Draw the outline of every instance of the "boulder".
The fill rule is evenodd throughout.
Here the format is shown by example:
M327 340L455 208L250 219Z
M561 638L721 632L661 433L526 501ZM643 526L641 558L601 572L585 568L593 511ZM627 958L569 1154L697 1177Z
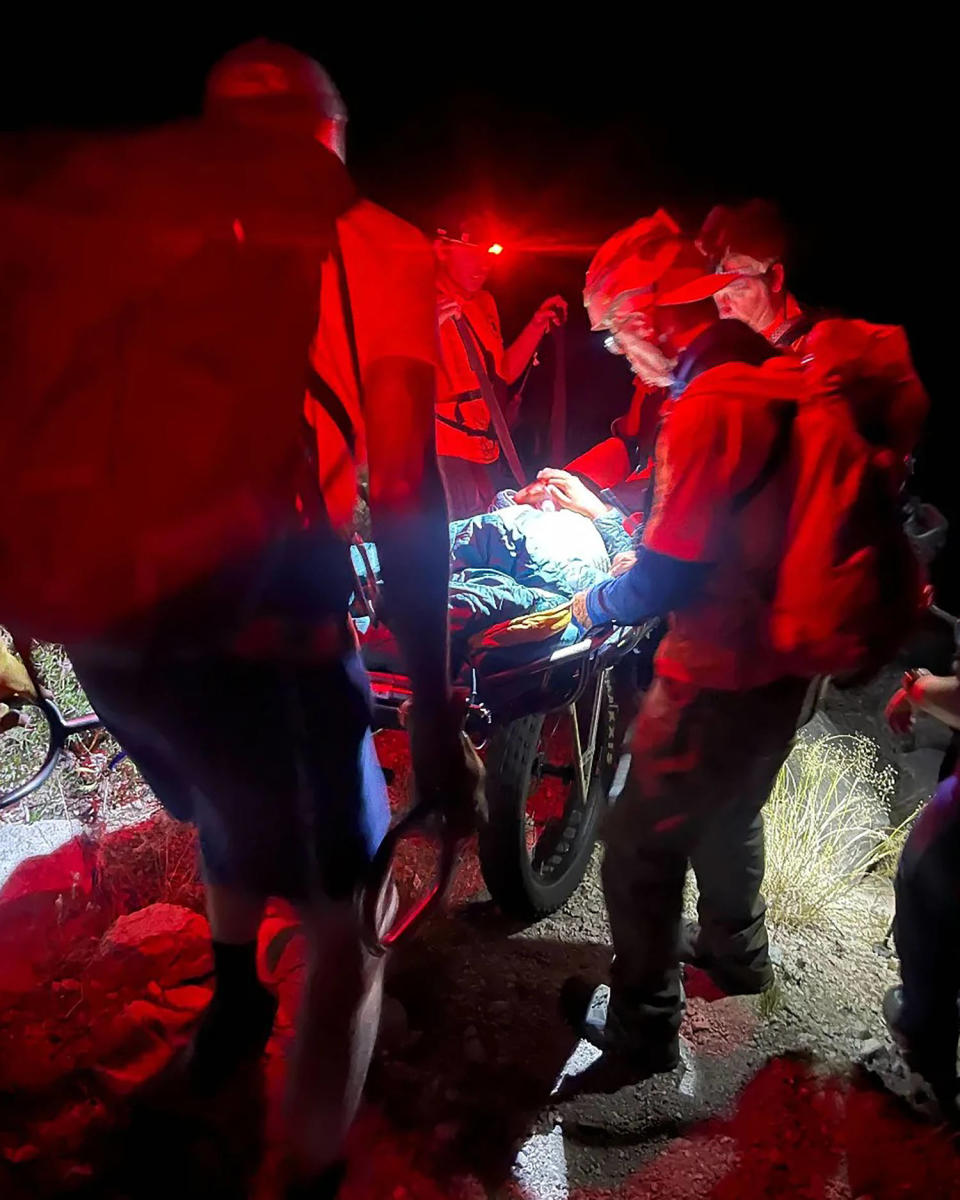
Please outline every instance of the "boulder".
M209 930L205 918L182 906L158 903L118 918L102 937L98 953L90 967L90 973L102 988L145 989L150 981L156 981L163 989L203 979L213 970Z

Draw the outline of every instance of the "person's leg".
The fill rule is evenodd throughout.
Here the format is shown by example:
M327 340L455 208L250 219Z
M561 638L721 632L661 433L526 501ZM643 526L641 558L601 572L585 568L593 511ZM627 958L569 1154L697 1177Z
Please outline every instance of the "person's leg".
M363 945L360 913L354 896L390 820L386 787L369 731L369 685L358 657L345 663L334 684L305 677L298 688L303 720L298 748L302 775L315 807L311 819L311 886L306 900L299 905L308 942L308 970L297 1023L297 1039L288 1082L287 1109L294 1173L305 1185L331 1189L342 1167L345 1139L357 1111L379 1027L384 959L370 954Z
M206 905L212 940L221 944L246 945L256 940L264 909L264 899L232 887L228 887L208 881L206 885Z
M605 852L602 875L615 952L607 1024L611 1049L618 1047L629 1054L668 1050L667 1060L674 1054L683 1006L677 947L684 880L690 848L695 844L700 816L696 799L697 726L701 717L697 688L658 678L645 696L632 734L630 776L605 826Z
M958 1037L958 992L960 988L960 788L955 778L945 781L916 820L903 852L896 880L895 940L901 963L902 993L894 1022L912 1066L929 1081L940 1098L952 1094L955 1084Z
M214 968L214 994L195 1031L187 1060L188 1071L194 1085L204 1089L215 1089L222 1085L242 1062L255 1060L262 1054L272 1031L277 1008L277 998L260 982L257 972L257 936L264 909L264 899L207 879L205 893L206 905L211 931Z
M707 822L702 836L690 856L699 889L698 908L699 923L693 948L695 963L722 972L729 986L727 990L746 991L763 991L772 981L765 917L766 906L760 891L765 869L763 815L745 803L729 807L722 815Z
M746 753L728 755L724 781L717 781L717 803L705 819L701 834L690 855L699 890L699 929L694 948L694 961L718 973L718 981L733 991L761 991L773 981L761 888L765 870L764 835L761 811L791 746L806 692L803 683L786 681L742 695L718 714L717 735L743 745Z
M136 764L164 807L178 819L199 821L202 845L206 840L208 861L204 874L206 908L211 930L215 992L195 1032L186 1062L191 1081L203 1090L217 1089L240 1064L261 1054L272 1030L277 1000L258 980L256 965L256 939L264 908L263 894L223 881L220 838L211 834L202 789L201 761L209 757L198 749L208 736L212 743L222 732L221 723L202 711L207 699L212 712L225 710L226 694L217 705L210 677L196 674L197 666L163 669L164 658L151 656L146 645L104 643L69 648L78 676L98 714ZM212 756L226 765L239 757L235 746ZM178 727L174 718L182 718L184 727Z
M345 1138L356 1114L379 1027L384 958L371 956L362 946L356 904L348 901L318 905L302 912L309 948L308 972L298 1022L297 1043L289 1077L288 1098L289 1128L296 1169L306 1177L322 1175L342 1158Z
M617 803L630 813L630 820L617 823L618 836L608 838L602 868L602 878L614 949L606 1030L611 1049L639 1055L654 1048L674 1049L682 1012L682 995L677 948L688 848L682 835L657 832L658 821L648 819L649 799L637 785L633 772Z
M694 687L658 677L644 699L633 731L631 777L608 822L603 878L615 950L609 1011L611 1033L629 1045L662 1044L675 1037L682 1013L678 953L683 881L689 855L708 859L706 916L711 930L722 931L727 945L742 937L745 953L765 957L767 949L759 887L762 879L762 827L756 818L788 749L805 690L801 682L785 681L745 693L700 691ZM736 833L726 846L713 847L710 839L728 826ZM729 886L722 879L725 851L734 852Z

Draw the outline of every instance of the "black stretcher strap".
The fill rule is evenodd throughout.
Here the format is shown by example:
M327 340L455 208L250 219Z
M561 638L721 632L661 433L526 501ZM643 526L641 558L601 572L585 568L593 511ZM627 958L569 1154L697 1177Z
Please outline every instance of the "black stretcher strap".
M459 315L452 319L464 346L469 366L476 376L484 399L490 412L492 424L502 452L518 485L522 488L526 481L526 476L514 443L503 407L497 394L496 375L491 355L466 317Z

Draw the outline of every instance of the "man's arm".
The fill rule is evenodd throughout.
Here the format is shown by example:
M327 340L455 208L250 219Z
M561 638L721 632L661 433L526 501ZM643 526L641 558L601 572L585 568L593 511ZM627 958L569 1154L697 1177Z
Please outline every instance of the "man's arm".
M449 559L449 537L445 502L435 455L433 414L436 387L434 367L426 362L401 358L384 358L373 364L364 381L372 522L378 547L389 619L410 676L414 696L410 735L414 773L420 799L443 808L454 827L465 833L473 827L482 777L476 755L465 755L461 717L451 700L447 606Z
M543 336L553 327L561 324L567 317L567 303L561 296L554 296L543 302L516 340L505 350L502 362L502 372L505 382L511 384L517 381L531 360Z
M684 607L699 593L716 557L719 533L726 511L724 501L728 491L719 450L722 434L717 408L709 403L682 404L674 410L658 441L654 499L635 565L623 576L602 582L575 599L574 612L583 625L632 624Z
M954 676L937 676L924 672L907 672L901 687L890 700L886 708L886 718L896 733L907 733L912 726L914 714L919 711L932 716L951 728L960 729L960 680Z
M640 546L634 565L622 576L603 581L585 593L582 611L588 619L582 623L592 626L609 623L633 625L655 616L661 616L685 606L701 589L712 564L699 562L687 562Z
M381 562L391 627L397 638L411 678L418 706L431 712L448 705L450 694L447 626L449 538L444 496L433 445L434 428L435 370L425 362L392 357L374 363L365 382L365 399L372 521Z

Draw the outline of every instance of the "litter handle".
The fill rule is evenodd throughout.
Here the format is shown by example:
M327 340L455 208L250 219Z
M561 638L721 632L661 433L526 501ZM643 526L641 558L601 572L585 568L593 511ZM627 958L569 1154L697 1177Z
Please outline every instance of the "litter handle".
M445 816L437 809L417 803L393 825L384 838L371 864L363 885L360 898L363 941L372 954L382 955L414 930L443 900L449 890L458 861L462 838L448 827ZM431 886L411 904L401 911L392 878L392 868L397 849L403 838L431 831L440 841L440 857L438 874Z

